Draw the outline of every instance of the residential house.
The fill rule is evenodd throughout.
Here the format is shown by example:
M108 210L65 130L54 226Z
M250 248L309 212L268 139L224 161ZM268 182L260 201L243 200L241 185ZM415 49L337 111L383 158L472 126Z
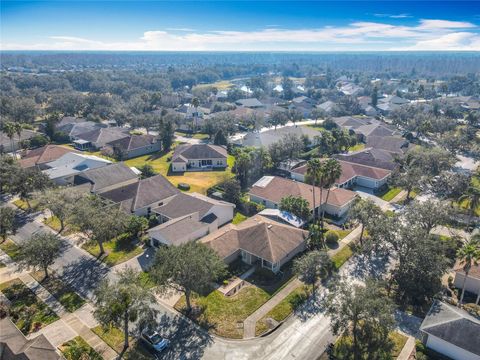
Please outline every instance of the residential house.
M387 96L378 100L377 108L382 114L387 115L392 111L398 109L402 106L410 103L409 99L405 99L395 95L391 96Z
M224 201L219 201L197 193L179 193L152 210L156 214L161 224L149 230L149 234L152 246L167 245L178 245L190 241L194 241L207 234L212 232L233 219L235 205Z
M11 140L4 131L0 131L0 153L7 153L11 152L16 151L22 148L22 142L30 139L36 136L41 134L32 130L22 129L19 137L16 132Z
M301 197L307 200L311 211L314 212L314 201L312 186L305 183L275 176L264 176L252 186L248 194L251 201L262 204L267 208L278 209L283 198L289 196ZM341 188L332 188L326 203L327 189L322 190L322 199L320 199L320 188L315 186L315 211L318 213L323 210L328 214L335 217L340 218L345 215L357 196L356 192Z
M480 299L480 265L473 265L470 269L469 273L465 280L465 272L463 269L463 265L458 260L453 268L455 272L454 284L456 288L462 289L464 285L464 280L465 282L465 290L473 294L477 295L476 304L478 304Z
M250 265L256 265L276 273L280 271L281 267L295 256L305 250L308 236L308 232L267 218L259 215L257 215L237 225L230 224L208 235L200 240L202 243L211 248L228 264L239 258L244 262Z
M426 347L433 350L438 353L454 360L480 360L480 320L472 316L465 311L456 307L437 300L435 300L429 312L421 324L420 329L422 340Z
M78 150L99 149L103 148L107 144L120 139L126 138L130 136L128 130L126 129L115 127L110 127L108 128L98 128L94 130L82 133L75 135L73 141L74 145Z
M354 130L361 127L365 125L378 124L380 124L380 121L370 117L359 117L347 116L344 116L340 117L336 117L332 119L340 128L348 130Z
M9 318L0 319L0 359L5 360L58 360L62 357L57 353L56 349L43 334L28 339L15 325Z
M258 99L254 98L247 98L245 99L240 99L235 102L236 105L253 109L260 108L264 107L264 103L263 105Z
M70 148L62 146L56 145L45 145L45 146L32 150L27 151L25 155L19 161L20 166L24 168L28 168L37 167L41 170L48 168L47 164L53 161L58 159L62 156L68 153L72 152L76 153L76 151Z
M127 184L117 187L113 189L101 192L100 196L120 205L127 213L132 213L139 216L146 216L151 214L152 209L161 206L169 201L175 196L181 192L174 186L162 175L156 175L148 178L139 180L132 177L131 182L127 180Z
M138 174L133 170L122 162L109 164L105 166L92 169L87 169L74 175L73 178L73 184L77 186L81 186L88 189L92 193L96 194L108 191L118 187L134 183L138 181Z
M328 100L316 106L318 108L324 110L327 114L331 114L334 110L336 106L336 103L332 101Z
M198 212L200 220L213 213L218 220L218 227L232 220L235 206L234 204L224 201L216 200L201 194L195 193L183 193L181 192L177 194L163 204L151 209L157 215L160 222L164 222L187 215Z
M86 155L73 152L68 152L57 159L51 162L45 164L46 169L42 171L58 185L63 185L72 184L73 182L74 175L87 170L102 167L111 164L111 161L92 155Z
M171 160L171 170L174 172L196 171L203 170L210 170L216 168L225 168L228 166L227 161L227 151L224 147L210 144L188 144L182 145L176 147Z
M394 136L400 134L396 130L386 125L379 123L369 123L371 124L366 124L358 127L353 130L357 136L358 140L363 142L367 142L369 137L375 136L378 137Z
M315 100L303 95L302 96L296 97L294 98L288 108L292 108L296 109L302 113L304 117L309 117L312 110L315 108L316 102Z
M398 165L395 161L396 157L395 155L385 150L376 148L369 148L371 147L361 150L344 154L337 154L332 157L337 158L335 159L353 163L389 170L392 171L396 169Z
M128 159L160 151L161 149L161 142L156 136L152 135L129 135L129 136L110 142L106 144L103 151L113 155L116 154L121 154L121 159Z
M369 136L366 142L366 146L369 148L379 149L384 150L390 153L394 156L403 156L410 146L409 142L404 138L397 136Z
M349 162L341 160L338 160L341 167L341 176L336 180L335 185L340 188L351 188L354 186L359 186L368 188L376 191L385 186L391 174L390 170ZM305 176L307 172L308 166L305 164L291 170L291 175L292 179L303 182L305 182Z
M106 125L95 122L89 121L83 118L71 117L63 117L55 126L55 130L66 135L71 141L75 140L77 135L97 129L106 127Z
M268 148L270 145L279 141L286 135L295 135L300 137L304 136L308 137L312 144L316 144L316 139L321 136L321 132L310 127L304 126L287 126L283 127L259 132L250 132L246 134L243 138L237 140L236 144L247 147L263 147Z

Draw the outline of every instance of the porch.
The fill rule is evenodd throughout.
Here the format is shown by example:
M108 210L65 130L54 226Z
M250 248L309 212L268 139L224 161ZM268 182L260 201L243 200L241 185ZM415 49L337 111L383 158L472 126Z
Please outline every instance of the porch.
M242 249L241 252L241 260L247 264L252 265L270 270L274 273L278 273L280 270L280 262L272 263L266 260L248 252Z

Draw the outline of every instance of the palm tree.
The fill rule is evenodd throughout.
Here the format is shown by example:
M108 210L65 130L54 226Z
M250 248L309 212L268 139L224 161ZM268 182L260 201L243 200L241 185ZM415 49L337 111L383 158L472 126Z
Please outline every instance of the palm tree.
M317 213L316 212L316 207L315 188L318 181L319 183L322 176L322 164L319 158L308 160L307 165L307 169L306 176L311 180L312 184L313 206L313 218L315 223ZM322 196L322 189L320 186L320 200Z
M195 110L194 115L194 129L196 129L198 120L198 107L200 103L199 104L199 99L196 97L194 97L191 103Z
M463 270L465 274L463 280L461 296L457 306L460 306L463 301L465 289L465 284L469 274L469 272L472 266L478 266L480 259L480 244L476 238L464 244L463 247L458 250L457 255L460 264L463 264Z
M326 197L325 204L327 204L331 188L331 187L337 180L341 175L342 172L340 163L335 159L329 159L323 163L323 169L322 173L324 178L323 184L322 185L327 187L327 193ZM325 210L325 207L322 207L321 220L321 226L323 230L323 222ZM322 197L321 200L322 202Z
M16 131L15 126L15 124L11 122L5 122L3 126L3 130L6 134L7 136L10 140L12 152L13 152L15 156L16 152L13 140Z
M23 129L21 124L19 123L14 123L13 128L14 126L15 133L17 134L19 141L19 145L21 142L21 135L22 129Z
M472 219L475 214L475 210L480 206L480 188L473 186L469 186L466 192L459 199L460 202L467 201L467 205L470 212L470 215Z

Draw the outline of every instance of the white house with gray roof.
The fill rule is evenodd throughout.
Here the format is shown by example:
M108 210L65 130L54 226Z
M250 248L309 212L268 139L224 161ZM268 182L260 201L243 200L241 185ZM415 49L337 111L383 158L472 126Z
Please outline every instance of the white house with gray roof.
M227 166L227 151L224 147L210 144L188 144L176 147L171 162L171 168L172 172L198 171L205 170L211 170L215 168L225 169Z
M480 360L480 320L472 316L465 311L456 307L437 300L435 300L429 312L422 323L420 330L422 336L422 340L427 347L442 355L446 356L454 360Z

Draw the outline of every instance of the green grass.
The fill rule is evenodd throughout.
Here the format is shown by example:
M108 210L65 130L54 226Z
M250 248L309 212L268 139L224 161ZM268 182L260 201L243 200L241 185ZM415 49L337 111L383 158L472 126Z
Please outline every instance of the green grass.
M338 270L353 254L354 253L352 247L348 245L342 248L342 249L332 256L332 260L336 269Z
M340 240L344 238L348 235L354 230L352 229L348 229L344 230L334 230L338 233L339 237L339 241Z
M11 301L10 312L10 317L17 327L26 335L47 325L59 319L59 317L44 303L19 279L15 279L1 284L0 285L0 290Z
M54 230L58 232L59 232L61 228L61 224L59 219L55 216L52 216L43 221L45 224ZM78 231L78 229L76 229L68 224L65 224L65 226L62 232L62 235L67 236L72 234Z
M236 212L234 217L232 221L233 224L238 224L246 220L247 218L248 217L244 215L239 212Z
M380 195L378 196L382 199L389 202L402 191L402 189L398 187L394 187L390 188L380 196Z
M200 324L212 330L215 334L226 337L239 339L243 337L243 327L237 325L242 323L246 318L254 312L268 300L270 296L266 291L254 286L246 286L233 296L227 297L216 290L205 296L195 296L192 300L193 305L203 310L198 313L194 312L191 316ZM185 304L185 299L183 295L174 307L178 310L184 312Z
M22 210L27 211L33 210L37 210L38 206L38 201L34 200L29 200L30 205L31 207L29 208L27 202L21 199L18 199L12 202L15 206L16 206Z
M320 131L323 131L327 129L324 128L322 123L317 123L319 124L314 125L316 124L308 124L304 126Z
M78 336L73 339L61 345L59 349L66 360L101 360L103 359L82 337Z
M181 132L175 132L175 135L189 138L203 140L207 140L210 138L208 134L202 133L193 133L193 134Z
M85 304L85 300L81 297L72 289L59 278L52 274L51 273L48 279L44 279L44 271L36 271L29 274L36 280L56 298L68 312L73 312Z
M261 319L257 322L256 327L256 337L262 334L268 330L268 325L266 319L271 318L279 322L285 320L296 308L306 300L311 293L311 289L305 285L301 285L295 289Z
M152 288L156 285L155 284L151 276L148 272L142 271L140 274L141 283L147 288Z
M120 236L110 241L104 243L103 245L105 252L105 254L101 256L101 260L107 265L111 267L126 261L134 257L139 255L143 252L142 248L136 245L135 241L131 239L126 235L120 235ZM88 252L93 256L100 258L100 249L98 243L94 242L88 242L81 247Z
M192 91L198 88L202 88L213 87L217 88L218 91L226 90L234 86L233 83L228 80L222 80L212 83L195 85L192 89Z
M348 148L349 153L350 152L354 152L362 150L365 148L365 144L363 143L357 143L357 144Z
M109 346L118 353L122 351L124 344L124 336L123 331L115 327L111 327L106 329L99 325L99 326L90 329L97 335ZM130 339L130 341L134 339Z
M16 243L9 239L6 240L6 241L0 244L0 249L3 251L14 261L18 259L20 255L20 248Z
M158 153L146 155L127 160L125 163L129 166L139 167L146 164L151 165L155 172L165 176L170 182L176 186L180 183L186 183L190 185L190 192L197 192L206 195L207 189L224 181L234 176L231 171L234 164L234 157L230 155L227 158L228 169L217 171L191 172L180 173L176 174L169 172L170 164L170 160L174 150L167 153Z
M395 359L400 354L408 339L406 336L395 331L390 334L390 337L394 343L394 348L392 351L392 355Z
M339 359L354 359L351 353L352 339L350 336L346 336L342 336L336 341L334 349L334 355ZM391 352L391 358L393 359L397 358L403 348L405 344L408 339L407 337L397 332L392 332L388 335L392 341L394 346ZM364 359L368 359L368 354L363 354L365 355L360 358Z

